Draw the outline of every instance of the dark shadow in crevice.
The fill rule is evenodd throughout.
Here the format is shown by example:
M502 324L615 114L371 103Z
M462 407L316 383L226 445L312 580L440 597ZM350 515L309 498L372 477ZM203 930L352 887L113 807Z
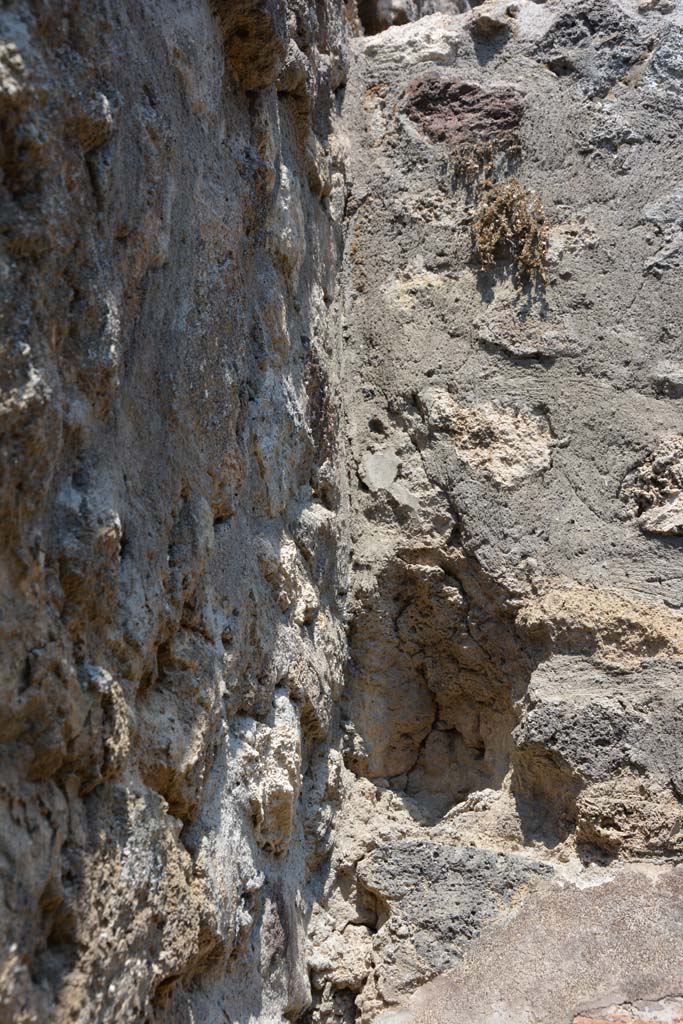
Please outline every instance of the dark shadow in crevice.
M519 717L515 704L526 691L535 662L516 630L510 596L497 582L487 576L475 560L458 551L451 557L441 550L423 549L402 552L383 569L372 600L362 609L352 626L350 639L352 658L345 708L352 740L345 753L350 769L400 796L408 813L422 824L431 826L472 793L501 787L509 770L513 747L512 733Z

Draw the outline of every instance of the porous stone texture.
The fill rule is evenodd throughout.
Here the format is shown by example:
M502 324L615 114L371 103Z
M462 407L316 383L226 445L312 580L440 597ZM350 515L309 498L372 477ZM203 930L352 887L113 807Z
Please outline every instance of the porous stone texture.
M683 15L672 0L487 0L480 4L442 0L135 0L45 3L11 0L0 11L0 238L2 487L0 660L0 1020L20 1024L216 1024L220 1022L570 1024L680 1020L683 817L683 464L681 343Z
M678 1023L681 1013L680 980L682 967L681 872L664 871L658 879L631 872L588 888L549 889L535 892L518 912L491 929L455 970L421 988L404 1009L380 1015L377 1024L458 1024L466 1020L476 1024L528 1024L532 1021L580 1024ZM657 951L657 957L650 960L640 955L645 947Z
M2 970L0 1019L17 1022L265 1021L296 1017L311 1000L304 942L309 868L324 856L330 833L323 811L332 789L327 736L343 679L344 532L337 517L345 502L344 444L336 423L339 347L332 319L344 193L343 156L332 136L347 65L343 5L256 0L104 2L4 3L0 19L0 111L2 115L2 430L2 817L0 828ZM303 779L315 798L302 799Z
M340 978L331 938L323 936L328 964L315 981L325 1019L355 1019L333 1014L343 984L352 991L360 1020L371 1022L384 1005L399 1007L415 984L453 966L453 971L386 1021L566 1023L583 1014L600 1020L656 1003L651 1019L674 1020L680 995L680 876L672 866L683 852L683 708L679 698L683 649L679 371L683 320L677 269L682 247L676 199L681 156L680 61L672 52L683 26L678 8L613 1L487 2L462 13L438 13L353 42L343 128L356 142L349 148L346 241L342 274L345 402L351 480L352 572L349 596L349 662L341 712L346 776L329 876L320 900L338 934L366 927L366 981ZM521 197L489 250L479 212L489 196ZM474 903L485 917L468 919L460 865L471 847L478 850ZM489 919L491 857L511 886ZM370 908L375 897L376 920L351 915L354 902ZM628 875L626 864L647 862L650 875ZM363 830L362 793L376 805ZM522 879L512 867L521 856L529 873ZM322 914L308 940L321 941Z

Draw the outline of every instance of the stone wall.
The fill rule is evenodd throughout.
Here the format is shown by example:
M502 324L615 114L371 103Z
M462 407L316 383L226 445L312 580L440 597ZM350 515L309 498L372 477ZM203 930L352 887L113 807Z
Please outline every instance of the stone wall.
M683 838L683 537L681 115L683 18L671 0L353 3L286 0L9 0L0 13L0 234L2 479L0 659L0 1021L15 1024L369 1023L375 1019L471 1024L678 1019L683 935L676 903Z
M675 212L681 156L681 13L668 3L487 2L461 14L435 14L357 41L345 97L344 129L360 142L350 149L345 253L342 280L353 543L347 683L342 704L347 789L337 821L336 878L325 885L321 931L363 938L364 968L347 981L362 1022L405 1000L420 982L455 968L388 1021L566 1024L584 1010L669 998L680 960L667 943L682 940L680 920L664 935L655 918L666 913L669 865L683 850L683 706L679 689L683 664L680 363L682 355L681 211ZM334 1002L339 970L330 954L322 1001ZM601 989L588 965L610 961L612 986ZM572 888L589 886L576 924ZM530 891L533 910L515 917ZM548 923L549 944L547 953L538 920Z
M2 426L2 726L1 923L4 953L0 990L2 1021L264 1020L297 1015L310 999L305 945L306 881L330 844L326 804L336 785L327 736L342 686L345 535L337 517L345 505L344 444L338 429L339 339L333 317L344 193L343 160L332 136L347 67L345 15L340 5L269 1L103 3L11 3L0 14L2 130Z

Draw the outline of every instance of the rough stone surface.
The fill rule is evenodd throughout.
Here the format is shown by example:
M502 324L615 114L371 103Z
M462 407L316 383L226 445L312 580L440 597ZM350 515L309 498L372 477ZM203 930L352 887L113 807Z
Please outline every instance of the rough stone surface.
M590 1017L583 1013L576 1017L573 1024L629 1024L639 1022L654 1024L655 1021L669 1022L669 1024L679 1024L683 1019L683 1000L676 997L671 998L667 997L657 1000L645 1000L633 1003L603 1007L590 1011Z
M683 811L683 477L681 336L683 16L673 0L484 0L193 0L7 1L0 12L0 590L0 1020L13 1024L224 1024L409 1022L589 1024L680 1020ZM489 234L477 210L498 195L504 232Z
M320 901L334 918L341 897L356 902L373 870L407 842L520 854L554 869L558 888L498 923L482 923L482 937L471 940L462 928L446 956L463 956L462 967L418 1003L430 1021L570 1021L581 1013L678 996L676 943L657 922L659 899L669 900L671 935L681 932L669 885L622 877L621 862L679 860L683 836L681 663L683 636L680 528L680 415L681 301L675 275L682 247L677 199L680 150L679 65L672 40L681 38L680 12L657 4L487 2L459 15L434 14L356 42L344 107L344 128L357 142L349 148L346 241L342 275L346 418L351 468L352 561L348 673L342 707L346 769L380 791L362 859L357 860L363 813L348 776L337 821L331 873ZM393 979L426 980L444 965L413 954L414 934L400 935L406 898L384 880L389 916L364 925L374 931L366 982L354 999L363 1022L405 997ZM512 256L526 243L521 222L519 245L494 245L492 265L482 266L475 223L482 195L510 182L543 211L541 271L520 278ZM464 904L421 885L422 858L404 856L402 878L426 919L435 904L455 923ZM334 959L318 984L323 1013L338 993ZM561 971L564 933L570 946L566 980L535 969L549 954ZM603 991L612 953L629 991ZM575 1003L571 991L583 960L597 965ZM575 962L571 950L574 921L589 921ZM480 867L476 904L487 906L486 871ZM381 485L371 483L368 468L391 467ZM549 952L535 914L552 925ZM545 888L549 883L533 875L520 890ZM523 944L505 953L510 926ZM471 988L463 987L467 963L473 963ZM495 953L478 952L500 933ZM603 891L613 908L600 919Z
M475 84L433 74L427 74L412 81L408 87L404 109L408 117L418 125L432 142L446 143L456 151L462 147L474 147L487 143L500 149L517 150L519 145L519 131L523 108L522 97L512 89L486 90Z
M332 134L348 53L343 7L267 0L135 3L4 4L0 18L2 377L2 816L0 842L2 970L0 1019L15 1022L274 1020L298 1015L311 999L304 938L309 905L307 863L325 856L325 821L312 822L328 793L327 734L341 687L345 645L342 620L344 459L335 417L339 348L330 316L341 243L344 171ZM306 804L301 797L304 778L317 796Z
M552 873L552 869L517 856L494 853L486 850L437 844L428 841L414 840L381 845L359 864L358 877L362 888L376 897L379 917L390 916L392 933L401 939L397 956L381 980L381 988L405 992L411 973L406 967L408 932L412 941L414 958L421 962L422 970L442 972L457 960L467 942L476 937L485 922L499 914L502 908L511 904L522 888L539 876Z
M490 930L457 968L421 989L401 1011L382 1014L377 1020L383 1024L454 1024L471 1020L472 1024L497 1024L502 1020L517 1024L540 1020L553 1024L582 1021L584 1015L591 1021L661 1021L674 1024L680 1016L680 980L682 968L681 871L665 871L653 878L632 873L585 889L552 887L531 896L518 913ZM657 958L644 959L640 954L644 947L657 950Z

